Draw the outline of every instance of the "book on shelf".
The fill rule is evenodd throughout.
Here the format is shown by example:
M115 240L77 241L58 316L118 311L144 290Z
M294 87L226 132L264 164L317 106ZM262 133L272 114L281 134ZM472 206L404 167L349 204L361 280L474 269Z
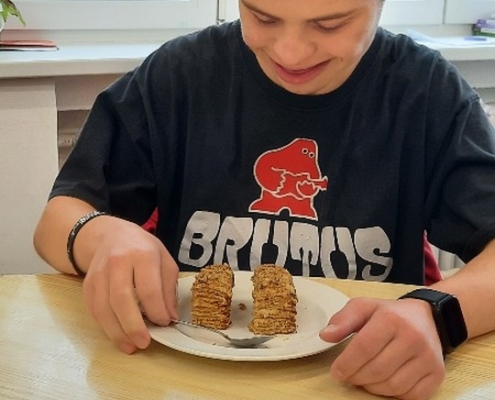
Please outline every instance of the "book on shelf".
M494 37L495 37L495 21L494 19L490 20L480 19L474 24L473 23L472 29L473 35L479 36Z
M49 51L58 50L56 43L50 40L0 40L0 51Z

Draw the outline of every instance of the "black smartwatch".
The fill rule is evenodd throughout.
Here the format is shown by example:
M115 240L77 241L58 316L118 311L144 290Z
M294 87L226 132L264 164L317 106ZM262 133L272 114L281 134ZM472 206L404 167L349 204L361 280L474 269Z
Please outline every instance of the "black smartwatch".
M444 354L447 354L466 341L468 337L467 329L460 305L458 300L455 296L435 290L426 288L420 288L401 296L399 299L411 298L425 301L430 304L433 316L440 339L443 349Z

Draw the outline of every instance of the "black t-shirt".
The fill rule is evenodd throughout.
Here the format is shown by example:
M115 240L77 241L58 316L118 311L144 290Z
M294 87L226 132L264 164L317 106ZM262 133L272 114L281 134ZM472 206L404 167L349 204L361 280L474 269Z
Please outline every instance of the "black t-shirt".
M423 261L423 233L427 231L430 242L469 261L495 234L495 133L482 110L478 96L439 53L419 45L406 37L379 29L371 46L349 79L334 92L315 96L295 95L276 85L264 75L251 51L243 43L239 22L216 26L167 42L135 70L127 74L98 96L76 145L57 178L51 196L66 195L82 199L98 208L142 225L157 206L160 217L156 232L183 270L195 270L209 264L227 262L235 269L248 270L264 262L285 265L293 274L422 284L424 280Z

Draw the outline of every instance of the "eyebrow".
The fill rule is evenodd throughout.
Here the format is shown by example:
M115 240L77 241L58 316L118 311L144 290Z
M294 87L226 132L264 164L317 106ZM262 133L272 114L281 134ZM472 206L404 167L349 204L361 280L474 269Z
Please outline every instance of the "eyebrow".
M323 16L311 19L310 21L315 22L321 22L326 21L337 20L345 18L350 16L356 12L356 10L349 10L351 11L333 13L328 15ZM259 9L245 0L241 0L244 6L252 11L256 12L270 18L275 19L279 19L279 18L264 11Z

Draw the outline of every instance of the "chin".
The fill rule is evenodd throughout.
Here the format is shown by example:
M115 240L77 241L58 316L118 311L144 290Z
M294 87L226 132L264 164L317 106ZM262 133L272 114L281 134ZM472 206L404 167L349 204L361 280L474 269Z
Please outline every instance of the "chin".
M306 84L307 85L293 85L289 84L282 82L284 83L279 83L279 87L280 86L289 92L299 95L313 96L325 94L329 92L331 90L325 90L322 88L316 88Z
M317 91L308 89L300 88L290 88L286 87L285 89L290 92L297 95L306 96L312 96L320 94Z

